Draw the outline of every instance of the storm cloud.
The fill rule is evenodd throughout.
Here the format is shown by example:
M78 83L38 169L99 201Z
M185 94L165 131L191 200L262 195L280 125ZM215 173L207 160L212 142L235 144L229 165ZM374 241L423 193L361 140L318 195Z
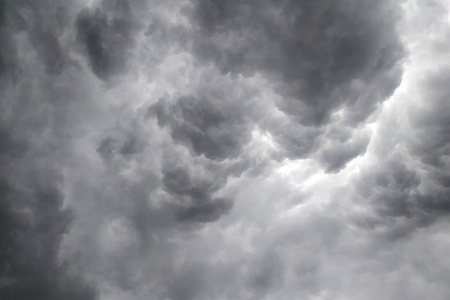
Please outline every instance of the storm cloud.
M148 0L107 0L47 1L4 1L0 2L0 269L0 299L97 299L101 300L186 299L449 299L450 260L446 259L449 248L450 143L449 68L449 11L447 1L389 0L290 1Z
M204 155L207 159L220 160L237 157L242 151L243 146L250 141L251 127L246 123L245 116L239 107L235 104L227 104L225 99L198 99L194 97L181 97L176 100L174 104L169 104L167 100L161 99L151 108L151 112L155 113L158 121L158 125L162 127L166 126L170 128L171 136L175 141L179 141L189 147L195 155Z
M332 113L337 110L345 110L345 122L358 123L374 111L377 105L391 95L400 80L400 62L404 52L394 26L396 19L400 13L397 2L391 1L338 1L334 2L324 1L222 1L206 0L195 2L196 7L193 13L197 22L198 36L193 46L198 55L204 59L213 60L224 73L230 72L243 74L248 76L257 72L262 72L274 82L276 92L284 97L276 106L302 124L320 125L329 122Z

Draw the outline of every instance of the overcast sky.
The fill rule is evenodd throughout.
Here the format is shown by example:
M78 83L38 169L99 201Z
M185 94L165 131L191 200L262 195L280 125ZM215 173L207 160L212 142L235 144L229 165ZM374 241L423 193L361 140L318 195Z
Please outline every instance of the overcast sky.
M1 0L0 11L0 298L7 300L262 300L379 300L377 299L450 300L450 0L213 0Z

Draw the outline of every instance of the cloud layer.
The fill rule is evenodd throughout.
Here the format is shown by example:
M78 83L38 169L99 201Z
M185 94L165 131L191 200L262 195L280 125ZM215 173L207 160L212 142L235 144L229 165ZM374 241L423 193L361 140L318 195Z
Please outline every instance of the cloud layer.
M446 257L450 247L448 233L450 204L448 79L450 18L447 1L309 1L236 1L196 0L188 1L104 0L56 1L3 1L0 5L0 164L0 299L176 299L447 299L450 262Z

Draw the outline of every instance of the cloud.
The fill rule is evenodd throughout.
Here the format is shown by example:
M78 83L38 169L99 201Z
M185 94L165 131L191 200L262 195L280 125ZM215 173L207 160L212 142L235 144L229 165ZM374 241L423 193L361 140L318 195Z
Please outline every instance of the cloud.
M404 75L407 81L395 96L394 101L385 107L385 113L377 122L378 128L372 140L368 158L369 162L360 169L360 173L355 174L353 183L355 190L353 196L355 205L361 205L370 214L356 217L357 223L379 233L388 239L406 239L424 228L432 226L448 216L449 206L445 196L448 192L448 183L447 158L448 154L446 122L443 116L448 114L449 108L443 101L448 91L443 83L449 75L445 67L436 69L427 67L421 70L420 63L409 65L409 72ZM432 45L429 55L437 55ZM427 76L417 76L416 72L425 72Z
M9 299L286 299L448 299L448 215L449 209L448 120L448 11L443 1L309 1L294 1L136 0L90 1L7 1L2 4L0 54L0 231L0 295Z
M362 121L373 112L377 105L391 95L400 80L400 60L403 56L402 47L394 27L399 14L397 4L391 1L384 1L375 3L368 1L353 1L326 3L322 1L266 1L255 3L249 2L204 0L195 2L194 18L197 30L197 38L194 44L194 50L200 59L212 61L225 73L229 72L247 74L262 73L273 81L277 92L284 97L276 105L302 125L319 125L329 123L331 114L336 110L343 109L347 110L346 122L355 123Z
M246 121L245 116L240 107L233 103L227 104L226 100L211 96L212 99L191 97L179 97L173 105L168 100L161 99L151 107L150 111L154 112L158 120L158 125L162 127L169 126L172 138L176 142L180 142L189 147L194 154L199 155L204 155L207 159L221 160L238 156L242 151L243 146L250 141L250 133L252 129Z
M65 199L63 173L60 156L67 149L65 143L75 132L70 130L69 118L65 119L72 107L66 106L68 98L75 99L77 93L73 87L67 85L64 79L70 72L69 68L73 67L72 61L65 45L61 44L62 36L67 33L66 29L69 7L57 5L43 9L48 3L42 1L41 6L32 1L18 3L4 2L1 28L4 38L0 46L1 66L1 119L0 123L2 142L0 157L2 168L0 175L0 210L2 215L0 241L0 294L3 299L97 299L98 294L95 286L87 282L84 273L78 272L75 265L60 256L61 243L76 218L74 211L66 206Z
M63 237L68 231L73 218L72 211L63 207L64 197L61 191L61 185L60 174L52 170L42 161L35 161L36 154L28 141L21 139L12 129L8 128L2 130L2 148L0 159L3 166L0 176L0 212L1 216L0 231L0 294L3 299L28 299L32 297L36 299L96 299L96 290L85 281L83 277L72 271L70 263L60 260L59 255L60 244Z
M365 153L370 140L370 134L362 130L346 128L341 128L332 128L326 133L324 138L326 141L322 146L318 154L319 160L325 168L325 171L330 172L335 172L345 168L346 164L355 158ZM352 135L351 137L347 137L348 133Z
M38 187L30 192L16 188L3 179L1 190L1 204L2 220L0 245L2 256L0 264L1 272L1 280L0 295L6 299L27 299L31 297L38 299L95 299L96 294L95 289L87 284L83 279L72 274L58 259L59 246L62 236L66 232L71 220L69 211L61 208L62 200L59 191L52 187Z
M220 168L214 170L209 170L202 164L195 164L191 162L187 165L177 161L174 157L163 157L162 180L163 189L175 200L174 204L175 216L178 221L183 222L208 222L217 221L221 216L229 211L232 207L232 201L222 197L213 196L225 185L229 175L228 172ZM219 175L221 170L223 173ZM212 176L215 172L216 176Z
M126 66L127 55L127 51L133 44L133 28L135 24L130 20L130 9L127 1L116 2L116 5L112 5L116 14L111 16L98 8L93 11L90 9L83 9L77 16L76 26L79 39L83 45L93 72L101 79L106 79L110 76L124 70Z

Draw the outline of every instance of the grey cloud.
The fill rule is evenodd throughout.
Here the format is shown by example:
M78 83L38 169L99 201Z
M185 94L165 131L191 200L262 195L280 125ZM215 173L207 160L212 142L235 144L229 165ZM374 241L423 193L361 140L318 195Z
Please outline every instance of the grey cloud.
M142 245L145 249L151 241L155 232L169 228L173 228L175 217L174 208L169 205L157 206L151 201L155 196L150 193L156 187L150 187L148 186L150 182L156 185L161 183L155 175L151 174L146 177L143 181L131 186L128 191L124 196L124 198L131 198L131 203L128 203L129 206L123 214L127 217L140 237Z
M195 264L194 263L187 266L178 272L177 272L169 285L167 296L174 300L181 300L198 299L199 295L205 294L205 290L207 283L207 278L205 272L205 266L199 263Z
M450 202L448 196L449 191L448 187L441 187L435 191L431 193L424 194L420 194L416 195L414 200L418 202L418 207L424 211L438 216L447 216L450 212Z
M228 213L233 205L233 200L216 195L226 185L229 178L239 176L253 165L252 158L246 155L246 150L251 140L251 132L255 126L254 116L249 111L247 107L240 106L236 99L231 98L223 92L216 92L209 86L210 91L199 88L199 96L183 96L175 98L166 97L160 99L148 109L148 116L155 116L159 127L163 129L167 128L172 141L189 149L188 164L185 155L176 152L164 156L162 170L162 181L164 190L175 199L176 220L186 222L208 222L217 221L223 215Z
M394 29L397 5L394 1L271 1L127 1L91 1L92 8L83 8L84 3L56 1L56 9L49 8L54 1L21 1L16 19L3 17L1 48L0 194L0 299L269 299L377 299L418 298L447 299L446 262L449 202L447 74L441 70L418 87L420 106L408 101L402 116L392 115L393 123L377 117L377 128L372 142L362 123L398 85L400 61L404 53ZM353 158L368 152L353 169L344 168ZM84 56L91 69L76 62ZM148 111L147 100L155 103Z
M0 128L0 138L2 142L0 146L0 160L6 165L10 159L17 159L23 156L27 150L28 146L26 142L19 139L13 136L11 132L6 128Z
M198 182L193 181L190 175L187 170L180 167L170 168L171 169L165 168L163 170L163 179L164 187L172 193L181 196L186 195L199 201L203 200L207 197L206 194L210 193L216 189L212 182L204 181L199 180Z
M386 221L390 217L403 217L412 218L417 212L415 211L416 207L412 196L414 191L420 183L420 179L414 171L409 169L397 159L391 158L382 163L370 170L368 174L363 175L359 180L358 184L360 197L371 204Z
M358 122L366 118L380 102L384 101L393 91L398 84L400 75L398 63L403 54L402 47L394 28L398 10L396 2L390 1L383 1L375 3L371 1L340 1L336 2L316 1L277 1L250 2L205 0L195 1L196 7L194 14L198 27L198 36L195 42L194 48L200 58L214 61L223 71L243 74L261 72L276 82L278 93L285 98L278 103L278 107L302 124L321 124L330 122L330 114L337 109L345 108L351 111L347 117L347 121Z
M284 273L285 267L282 263L278 254L273 251L270 253L266 253L257 259L253 262L255 266L252 266L250 274L247 274L247 282L248 287L254 291L255 297L264 297L268 293L279 288L283 284L284 278Z
M223 215L229 212L233 205L231 200L223 198L217 198L204 203L197 203L187 208L181 210L177 215L177 219L181 221L194 222L204 223L205 222L212 222L216 221Z
M435 168L445 171L445 167L448 163L447 158L450 152L448 142L450 139L450 123L448 119L448 115L450 108L448 101L450 94L450 90L447 83L450 78L450 71L445 69L432 72L420 85L422 88L420 98L427 101L424 109L417 108L411 109L411 113L409 116L409 120L414 128L418 142L413 142L411 146L413 154L418 156L421 161Z
M356 198L368 205L380 217L374 222L381 226L389 226L393 230L386 230L396 237L404 237L418 228L430 226L449 214L448 159L449 152L448 141L448 123L446 119L450 110L446 100L449 93L448 89L444 83L448 77L448 71L439 71L418 82L418 98L427 100L424 107L419 108L413 105L407 109L407 113L411 135L406 138L393 131L391 127L396 126L396 116L392 116L392 120L387 121L381 128L384 139L382 144L376 146L377 156L376 161L361 173L355 183L357 191ZM405 149L407 155L403 154L397 149Z
M100 79L106 79L110 76L124 70L127 62L127 49L133 45L133 23L129 15L129 11L127 8L126 1L122 1L118 11L122 13L111 16L106 12L98 8L93 11L87 8L81 11L77 16L76 25L78 36L85 49L92 70Z
M45 0L41 5L37 5L31 1L23 1L19 3L15 3L5 0L3 21L8 25L2 28L4 38L1 46L5 50L11 51L15 47L13 38L10 34L16 34L20 32L27 34L31 43L40 59L44 62L46 70L49 74L57 75L60 74L68 60L59 40L62 34L62 30L67 27L69 19L68 13L66 8L56 1L53 6L43 9L46 4ZM10 68L15 67L17 72L20 68L20 62L14 58L15 54L2 51L2 66Z
M39 172L40 179L30 180L20 180L12 175L2 174L0 188L0 212L1 216L0 231L0 296L5 299L43 299L96 299L96 290L87 284L83 278L70 271L70 263L59 261L59 249L61 240L68 229L72 220L72 215L70 211L62 207L63 201L63 196L57 186L57 181L54 175L48 174L41 168ZM8 159L8 168L18 167L11 164L11 159Z
M1 25L2 40L0 44L1 76L0 100L1 104L0 129L1 142L0 151L0 160L2 167L0 174L0 231L0 299L97 299L97 288L87 283L83 273L78 273L72 262L60 257L61 242L71 228L74 217L73 211L66 206L60 161L62 155L67 149L67 142L75 132L68 133L68 123L66 117L69 110L66 99L76 99L76 93L68 93L73 90L61 79L58 84L54 84L67 69L65 48L60 42L61 35L66 32L68 23L59 2L52 2L53 6L46 1L42 1L38 4L34 1L23 1L19 2L7 1Z
M68 8L59 3L58 3L46 11L43 11L40 7L36 7L34 19L27 18L29 31L30 40L37 52L40 58L44 61L46 70L49 74L57 75L61 73L63 69L69 61L69 59L60 42L60 39L63 34L63 30L69 26L70 26L70 17Z
M0 71L2 76L1 80L2 88L6 88L6 84L17 83L22 70L17 55L17 47L14 38L15 34L20 31L25 27L23 18L17 11L16 7L5 1L1 4L2 13L2 17L0 25L0 31L2 35L2 38L0 42Z
M108 159L113 157L117 155L121 155L122 157L129 158L136 154L142 153L145 147L145 141L142 140L142 137L138 136L134 133L128 133L124 132L119 136L115 138L111 136L107 136L100 141L97 151L103 158Z
M168 127L175 142L181 143L188 147L195 155L204 155L207 159L220 160L228 158L233 158L241 154L242 148L250 139L250 134L251 128L245 119L240 107L234 104L228 104L223 99L207 99L205 95L200 98L190 96L177 98L172 104L169 100L161 99L154 105L150 108L150 112L155 113L158 120L158 125L162 127Z
M54 74L59 74L62 70L64 63L64 55L58 40L54 33L48 30L42 29L36 26L34 32L31 33L32 41L36 46L36 48L39 54L43 59L45 63L47 72Z
M225 183L227 179L227 175L221 176L214 178L202 178L194 174L185 167L165 163L162 170L163 175L162 182L165 190L176 199L175 206L175 211L176 219L182 222L199 222L199 223L216 221L224 214L228 213L232 206L232 201L228 199L213 196Z
M120 153L124 156L130 156L137 153L141 152L142 147L143 147L135 136L131 136L121 147L120 149Z
M348 139L344 138L343 140L340 136L337 137L337 141L327 135L325 135L326 142L322 147L318 154L319 160L325 168L325 172L336 172L340 170L346 166L346 164L356 157L364 154L370 141L370 137L367 133L363 133L357 134Z
M278 119L269 119L257 125L277 143L279 152L273 158L278 160L277 156L291 159L308 158L312 158L318 161L324 168L326 172L334 173L344 168L353 159L365 153L367 147L370 141L370 134L359 127L354 128L350 126L337 123L319 127L315 126L305 126L298 123L289 118Z
M97 147L97 152L100 153L101 156L105 158L108 158L114 155L115 152L117 147L116 145L116 141L111 137L106 137L106 138L102 140L98 148Z
M288 119L288 120L269 122L260 125L263 129L270 134L278 145L281 145L281 149L282 157L287 157L292 159L301 158L306 158L312 153L316 152L319 147L321 142L319 138L325 131L321 128L310 126L303 126Z
M209 299L212 297L219 297L249 299L259 299L263 296L269 300L272 292L283 286L283 274L285 267L279 256L272 251L267 251L262 250L263 253L258 253L253 256L233 257L227 262L216 262L209 257L204 260L202 256L193 255L194 259L187 259L178 270L176 270L171 278L164 295L170 299Z
M370 169L365 170L359 177L356 182L356 192L352 197L357 205L361 205L370 211L370 215L363 217L357 215L352 218L352 222L371 232L375 235L374 239L379 239L381 244L387 244L410 237L418 228L425 228L436 222L441 213L436 211L431 203L425 204L425 199L429 200L435 198L435 195L426 196L418 189L421 182L421 178L415 171L406 167L399 157L392 157L383 162L380 162L375 166Z
M450 148L449 144L450 138L450 123L448 119L450 112L450 107L447 100L450 95L450 90L447 83L450 76L449 70L438 70L440 71L431 73L421 85L422 89L421 97L426 103L425 109L413 109L410 115L410 121L416 134L415 139L407 143L411 150L411 154L424 164L423 168L428 172L427 180L430 182L424 194L419 196L419 202L421 207L427 210L431 209L434 213L448 214L450 203L448 197L450 190L449 183L450 173L449 169L450 165L449 159L450 153Z

